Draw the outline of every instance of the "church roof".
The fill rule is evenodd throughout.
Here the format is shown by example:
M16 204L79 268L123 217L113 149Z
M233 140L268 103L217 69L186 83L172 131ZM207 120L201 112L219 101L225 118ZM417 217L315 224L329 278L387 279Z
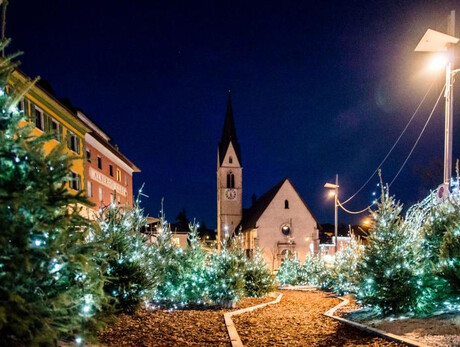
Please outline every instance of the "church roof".
M234 121L230 92L229 90L228 97L226 113L222 135L221 139L219 143L219 165L222 165L224 158L230 144L232 143L236 153L238 161L242 166L240 146L237 139L236 129Z
M259 219L274 198L285 182L289 182L307 209L316 221L318 227L320 227L315 216L312 213L308 206L298 193L296 189L293 185L289 178L285 178L282 180L269 190L253 203L253 205L248 209L243 209L243 217L241 222L241 226L242 230L257 228L257 223Z

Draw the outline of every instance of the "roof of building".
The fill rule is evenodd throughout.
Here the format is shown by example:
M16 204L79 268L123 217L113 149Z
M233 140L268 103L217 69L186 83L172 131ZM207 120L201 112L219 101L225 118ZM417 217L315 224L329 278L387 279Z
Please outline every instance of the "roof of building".
M92 136L109 150L116 156L126 164L135 172L141 172L141 170L119 150L117 146L113 145L110 141L110 137L104 132L90 119L84 113L79 110L76 115L91 129L90 135Z
M289 178L285 178L278 183L259 198L257 199L249 209L243 209L243 216L241 224L242 230L257 228L257 223L259 219L274 198L285 182L289 182L295 191L306 208L310 213L314 219L316 223L318 228L321 228L316 218L313 214L308 206L302 198L292 183Z
M223 130L221 140L219 143L219 165L222 165L224 158L230 144L231 142L236 152L238 162L242 165L241 157L241 153L240 146L237 139L236 128L234 123L234 119L231 100L230 92L229 90L228 97L226 113Z
M74 121L76 121L94 136L98 140L104 144L112 153L120 158L124 162L133 169L134 173L142 171L124 155L120 152L118 148L110 142L111 139L109 135L104 131L92 120L78 108L73 105L69 98L64 98L58 99L49 81L44 79L39 79L37 83L33 86L41 91L49 97L58 105L67 111L72 116ZM29 76L17 67L15 71L20 75L27 80L31 80Z

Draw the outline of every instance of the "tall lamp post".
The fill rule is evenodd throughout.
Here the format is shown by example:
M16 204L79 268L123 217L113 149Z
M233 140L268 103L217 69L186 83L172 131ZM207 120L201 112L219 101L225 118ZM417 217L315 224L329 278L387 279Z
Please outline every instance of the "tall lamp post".
M327 183L323 186L328 189L331 189L330 193L334 193L334 212L335 216L334 223L335 253L336 254L338 250L338 198L338 187L339 189L338 180L338 174L336 174L336 182L335 184L329 183Z
M453 45L457 44L460 39L455 36L455 11L453 10L448 17L447 34L430 29L427 30L415 49L416 52L447 52L447 62L445 66L446 75L445 94L445 128L444 151L444 168L443 183L449 185L452 172L452 156L453 122L453 114L452 110L453 104L453 84L454 80L452 77L460 70L454 70L454 60L455 58Z

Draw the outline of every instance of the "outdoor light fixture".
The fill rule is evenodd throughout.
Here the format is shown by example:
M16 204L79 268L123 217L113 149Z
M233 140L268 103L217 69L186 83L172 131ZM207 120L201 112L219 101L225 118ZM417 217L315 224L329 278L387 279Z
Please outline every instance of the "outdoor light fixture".
M439 55L435 55L431 60L429 65L429 69L433 71L439 71L445 69L446 66L448 62L446 55L442 54L437 54Z
M334 196L334 209L335 221L334 225L335 245L335 253L337 252L338 248L337 240L338 236L338 187L339 189L338 180L338 173L336 176L336 182L335 184L329 183L325 183L324 187L332 190L329 192L329 196Z
M460 40L459 38L455 37L455 10L453 10L448 17L447 34L434 30L428 29L414 50L417 52L444 52L446 61L443 63L439 61L432 66L438 66L445 67L446 74L445 93L445 128L444 151L444 170L443 183L450 186L450 182L452 170L452 153L453 131L453 91L454 75L460 70L454 70L454 54L453 45L457 44Z

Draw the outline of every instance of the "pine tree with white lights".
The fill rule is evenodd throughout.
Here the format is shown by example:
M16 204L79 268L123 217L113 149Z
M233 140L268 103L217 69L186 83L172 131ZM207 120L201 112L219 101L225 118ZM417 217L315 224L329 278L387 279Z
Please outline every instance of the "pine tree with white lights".
M356 293L358 289L358 281L359 275L358 270L358 266L361 262L363 257L364 247L360 241L352 237L349 245L337 252L335 258L331 275L332 275L331 284L332 290L341 295L351 293Z
M299 271L299 283L306 284L314 286L325 289L330 285L330 274L323 259L316 255L307 254L306 258Z
M416 270L418 265L417 260L418 239L416 235L407 231L403 226L401 215L402 205L389 195L388 188L382 188L381 197L377 210L372 212L374 223L368 238L368 244L364 252L363 258L358 268L360 287L356 296L364 305L368 305L384 314L394 314L415 311L419 295L420 285L417 281Z
M151 264L155 256L154 247L147 245L145 236L139 232L146 222L137 200L134 208L122 207L113 203L100 210L100 216L94 226L94 233L95 239L101 246L100 251L94 255L96 259L103 259L102 267L107 278L104 288L108 296L112 298L111 307L106 307L107 311L133 313L142 301L151 296L158 279L157 269Z
M206 253L201 243L198 231L199 224L195 223L189 225L188 243L182 257L181 285L184 289L184 297L180 300L185 304L203 304L207 299L207 295L208 285L206 279Z
M261 297L273 291L275 287L274 278L263 257L260 249L257 249L253 257L247 260L245 267L244 280L245 278L245 292L247 296L252 297Z
M159 271L159 283L155 290L153 297L153 302L158 305L173 308L183 307L186 303L184 299L186 295L182 279L183 267L183 250L174 243L170 226L166 219L162 208L160 215L160 221L157 228L157 239L154 246L156 250L156 255L153 266Z
M281 265L276 276L276 279L281 285L292 284L293 278L294 278L293 271L294 273L294 268L291 260L289 256L289 251L286 251L285 256L281 263Z
M88 237L88 221L80 216L78 204L88 203L81 193L74 195L67 189L72 161L61 144L46 155L43 144L52 138L51 133L35 137L32 133L33 126L15 106L31 86L15 86L7 96L5 89L15 66L10 56L0 61L0 222L1 226L0 233L0 344L27 345L55 345L58 339L80 332L96 311L104 298L102 273L92 261L93 244L85 241Z
M241 240L238 238L232 238L227 237L223 242L221 252L213 252L210 257L208 267L207 275L209 287L209 298L215 303L225 307L231 307L244 296L244 286L245 284L244 277L246 257L241 246Z

